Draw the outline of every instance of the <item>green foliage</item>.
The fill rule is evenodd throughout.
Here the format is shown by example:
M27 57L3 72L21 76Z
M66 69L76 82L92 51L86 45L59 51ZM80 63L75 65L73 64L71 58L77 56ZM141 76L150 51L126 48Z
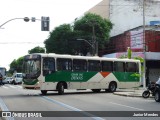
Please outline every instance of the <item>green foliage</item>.
M93 36L93 27L94 27L96 39L99 43L99 49L103 49L106 41L109 40L109 33L112 28L112 23L108 20L102 18L98 15L89 13L85 15L80 19L76 20L72 26L69 24L64 24L57 27L51 32L48 38L44 42L46 49L47 49L47 53L53 53L66 54L70 54L83 53L84 55L88 52L86 51L90 51L91 47L92 46L90 46L84 42L80 41L77 41L77 39L79 39L92 40Z
M29 54L34 53L45 53L45 49L42 47L37 46L37 47L34 48L28 51Z
M64 54L68 52L69 41L71 37L72 34L74 38L74 35L72 31L71 26L68 24L64 24L62 25L61 25L55 28L55 30L53 30L50 34L49 38L44 41L45 46L47 50L47 53L55 53Z
M112 28L113 24L108 20L103 18L99 15L94 14L90 13L88 13L84 15L81 19L77 20L74 22L74 26L73 29L77 31L81 31L83 33L80 37L81 39L92 40L93 38L93 36L95 33L96 41L98 41L99 49L104 49L105 44L109 39L109 35L110 31Z
M134 73L130 75L136 77L140 77L142 76L138 73Z
M113 25L112 24L109 20L105 19L104 19L99 15L94 14L90 13L85 14L81 19L75 21L74 24L74 30L82 31L86 33L85 35L84 33L84 38L86 35L89 36L90 39L92 39L93 31L93 26L95 30L95 36L100 39L102 39L106 41L107 40L109 40L109 33L112 28Z
M12 73L15 71L20 72L22 72L23 58L24 57L20 57L16 60L15 58L12 62L11 61L10 68L9 72Z
M140 60L141 63L145 62L144 61L144 59L142 57L138 56L133 58L136 60Z

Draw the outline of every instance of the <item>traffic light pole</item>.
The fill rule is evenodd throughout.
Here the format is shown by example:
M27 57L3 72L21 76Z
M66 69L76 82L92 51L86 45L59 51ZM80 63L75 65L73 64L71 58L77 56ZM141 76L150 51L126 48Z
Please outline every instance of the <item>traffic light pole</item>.
M25 19L23 18L15 18L11 19L7 21L1 25L0 24L0 28L6 24L7 23L14 20L19 19Z
M43 17L40 19L36 19L34 16L33 18L32 16L31 21L34 22L37 20L41 21L41 31L49 31L49 26L50 18L48 17ZM2 27L3 26L9 22L15 20L19 19L23 19L25 22L29 22L31 20L27 17L23 17L25 18L14 18L7 21L1 25L0 26L0 30Z

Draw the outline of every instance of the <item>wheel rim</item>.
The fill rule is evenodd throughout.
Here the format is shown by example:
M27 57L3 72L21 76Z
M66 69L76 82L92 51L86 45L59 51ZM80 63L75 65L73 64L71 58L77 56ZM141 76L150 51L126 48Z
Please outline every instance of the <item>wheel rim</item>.
M115 87L116 88L114 84L111 84L111 88L110 86L111 91L115 91Z
M150 96L150 92L148 91L144 91L142 95L144 98L148 98Z
M65 85L61 84L60 83L58 93L61 94L65 93L64 92L64 86Z

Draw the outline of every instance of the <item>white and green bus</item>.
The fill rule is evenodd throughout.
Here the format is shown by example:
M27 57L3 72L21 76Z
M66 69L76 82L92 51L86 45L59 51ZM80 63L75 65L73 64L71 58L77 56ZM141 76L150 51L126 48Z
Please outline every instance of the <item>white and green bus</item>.
M138 73L136 74L141 74L141 64L139 60L127 59L108 58L102 57L89 57L85 56L63 55L51 53L49 54L34 53L36 54L31 54L24 56L24 62L23 67L24 71L23 80L23 88L26 89L37 89L41 90L41 93L45 95L49 91L58 91L58 94L64 94L64 89L75 89L79 90L83 89L90 89L94 92L99 92L102 90L113 92L116 91L116 88L131 88L140 86L141 77L139 77L132 74Z

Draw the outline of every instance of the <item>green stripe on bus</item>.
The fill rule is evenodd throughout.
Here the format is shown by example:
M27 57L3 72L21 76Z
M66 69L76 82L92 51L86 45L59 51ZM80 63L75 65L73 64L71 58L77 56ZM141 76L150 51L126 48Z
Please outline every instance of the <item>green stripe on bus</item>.
M78 72L64 71L59 71L52 73L46 76L45 77L45 82L57 82L61 81L72 82L85 82L87 81L97 74L99 72Z
M119 82L137 82L141 79L140 78L136 76L132 76L133 74L133 72L113 72L114 76L116 77Z

